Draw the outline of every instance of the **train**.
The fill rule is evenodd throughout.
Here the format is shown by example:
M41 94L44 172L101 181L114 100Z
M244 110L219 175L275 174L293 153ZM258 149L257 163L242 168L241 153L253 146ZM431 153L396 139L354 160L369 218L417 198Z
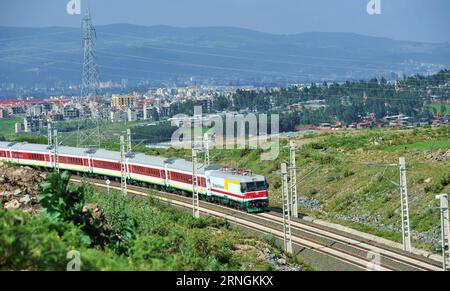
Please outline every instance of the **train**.
M121 180L123 170L128 184L143 186L186 196L192 196L193 190L193 169L192 162L178 158L166 158L158 156L152 156L140 153L127 153L124 160L124 168L122 170L121 153L102 149L88 149L64 146L59 146L57 157L54 147L45 145L22 142L0 142L0 161L6 161L11 163L49 170L53 169L57 164L59 169L83 176L104 179ZM269 184L264 176L255 174L247 170L232 168L222 165L214 164L210 165L199 163L197 168L195 185L199 198L210 202L224 205L251 213L265 212L269 205Z

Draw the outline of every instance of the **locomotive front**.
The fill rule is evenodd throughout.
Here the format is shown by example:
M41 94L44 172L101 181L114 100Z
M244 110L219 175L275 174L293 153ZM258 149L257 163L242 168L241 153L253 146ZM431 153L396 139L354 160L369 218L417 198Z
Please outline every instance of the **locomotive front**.
M222 168L224 169L208 172L207 174L208 178L207 179L211 192L213 200L233 207L245 210L250 213L261 212L265 211L269 205L269 186L264 176L259 175L255 175L248 171L238 169L234 169Z
M245 206L249 213L259 212L263 212L268 208L269 204L269 185L265 177L261 176L250 176L243 179L248 181L240 181L241 194L244 196Z

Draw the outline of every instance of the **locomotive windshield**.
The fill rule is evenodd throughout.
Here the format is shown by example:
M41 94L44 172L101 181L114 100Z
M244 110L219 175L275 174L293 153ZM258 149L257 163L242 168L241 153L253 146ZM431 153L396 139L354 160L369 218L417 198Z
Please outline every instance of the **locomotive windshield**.
M267 190L268 186L267 182L265 181L256 181L258 182L253 182L241 183L241 191L242 193L258 191Z

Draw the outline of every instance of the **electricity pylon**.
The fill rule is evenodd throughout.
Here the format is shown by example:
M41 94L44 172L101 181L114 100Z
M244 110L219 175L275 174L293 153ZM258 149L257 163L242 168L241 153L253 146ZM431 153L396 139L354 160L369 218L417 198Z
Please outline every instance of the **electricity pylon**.
M99 76L98 67L96 61L96 52L95 48L96 32L94 25L93 26L90 10L87 8L82 22L83 36L82 47L83 45L83 62L82 75L81 96L77 101L79 108L77 139L77 147L82 147L86 148L95 147L100 147L101 136L100 135L100 115L97 111L97 107L96 98L99 92ZM89 105L90 113L85 112L85 106L86 102Z

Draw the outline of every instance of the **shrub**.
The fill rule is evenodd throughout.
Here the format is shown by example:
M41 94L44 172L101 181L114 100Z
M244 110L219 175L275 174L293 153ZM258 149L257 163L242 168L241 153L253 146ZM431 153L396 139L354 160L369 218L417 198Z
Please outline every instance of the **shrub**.
M444 173L440 179L440 181L439 181L442 186L443 187L444 187L450 184L450 173Z
M332 156L328 155L324 156L321 156L319 160L320 164L324 165L327 164L333 164L337 162L337 159Z
M347 178L354 175L355 173L352 171L347 169L348 170L345 170L343 175L346 179Z
M62 174L56 173L49 174L47 182L42 185L42 192L39 196L39 201L49 218L56 221L75 221L80 224L83 223L84 213L83 215L84 199L84 193L87 189L83 185L78 187L72 186L69 187L70 175L67 171Z
M19 211L9 212L0 209L0 269L5 270L65 270L67 262L66 255L70 249L79 249L86 246L82 233L77 227L70 223L58 222L50 219L46 216L41 215L33 219L30 215Z
M318 190L313 188L312 190L311 188L308 192L309 195L312 196L316 195L318 192Z
M439 182L435 182L434 184L428 185L424 187L424 191L427 193L432 193L437 194L443 190L444 188L444 186Z

